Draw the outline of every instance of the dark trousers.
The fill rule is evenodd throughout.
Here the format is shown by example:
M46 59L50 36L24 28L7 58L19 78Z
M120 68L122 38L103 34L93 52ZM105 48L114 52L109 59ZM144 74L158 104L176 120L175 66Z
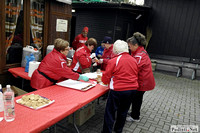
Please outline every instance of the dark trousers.
M144 96L145 91L136 91L136 92L132 98L132 108L131 117L134 119L139 119L140 115L140 111L143 99L143 94Z
M104 122L103 129L102 133L112 133L112 131L114 123L115 121L114 131L117 133L121 133L123 129L125 122L127 113L129 109L131 102L132 95L136 92L136 90L122 91L116 91L110 90L107 101L104 117ZM116 117L116 122L115 119L115 115ZM117 112L117 116L116 114Z

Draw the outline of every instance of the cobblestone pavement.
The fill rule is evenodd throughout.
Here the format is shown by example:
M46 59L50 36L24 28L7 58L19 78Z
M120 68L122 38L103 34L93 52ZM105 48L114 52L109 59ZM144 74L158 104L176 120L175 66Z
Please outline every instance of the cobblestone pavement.
M170 133L170 125L198 125L200 130L200 80L194 80L168 75L156 72L154 74L156 81L156 86L154 90L145 93L141 110L141 122L126 122L125 127L124 125L123 133ZM100 104L96 104L95 115L84 124L82 126L78 126L80 133L100 133L102 129L104 111L106 102L107 101L100 99ZM57 125L56 132L60 133L64 132L69 133L76 133L76 131L72 124L67 123L67 117L65 119L59 122L59 123L68 128L67 131Z

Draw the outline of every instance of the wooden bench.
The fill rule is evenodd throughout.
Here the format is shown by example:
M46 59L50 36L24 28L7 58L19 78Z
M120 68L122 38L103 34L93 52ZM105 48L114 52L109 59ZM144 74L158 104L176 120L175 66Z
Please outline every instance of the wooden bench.
M200 70L199 64L195 64L195 66L191 66L183 65L182 67L190 69L192 69L192 74L191 78L193 81L196 77L197 70Z
M165 60L161 61L158 61L154 59L150 61L153 63L160 64L160 65L164 65L173 66L178 68L176 76L178 77L182 76L182 68L185 68L192 69L192 73L191 78L193 81L196 77L197 70L200 70L200 65L197 63L189 63L192 65L187 65L188 62L172 62L174 61L166 62Z
M173 66L178 68L176 76L178 77L182 76L182 70L183 62L175 62L171 61L169 62L165 62L168 60L164 61L166 60L161 61L155 60L154 59L150 61L153 63L160 64L160 65L164 65Z

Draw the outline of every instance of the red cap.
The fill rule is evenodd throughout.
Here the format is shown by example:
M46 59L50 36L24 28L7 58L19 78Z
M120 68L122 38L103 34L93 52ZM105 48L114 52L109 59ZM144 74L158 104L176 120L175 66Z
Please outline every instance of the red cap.
M85 27L84 26L83 31L87 31L88 33L89 28L87 27Z

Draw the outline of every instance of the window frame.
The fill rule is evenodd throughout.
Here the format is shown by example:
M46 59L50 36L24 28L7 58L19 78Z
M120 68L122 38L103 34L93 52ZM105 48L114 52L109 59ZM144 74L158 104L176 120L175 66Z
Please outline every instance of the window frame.
M6 63L6 55L5 42L6 38L5 29L5 20L6 18L5 13L5 1L7 0L2 0L1 3L4 3L4 4L0 4L0 19L3 21L0 21L0 35L1 33L0 40L0 58L1 62L0 63L0 74L6 73L8 69L14 67L20 67L21 65L21 63L7 64ZM24 23L23 32L24 32L23 39L23 47L30 45L30 10L30 0L23 0L23 11L24 15L23 19ZM46 48L47 44L48 22L49 2L48 0L44 0L45 4L44 21L43 38L43 51L42 50L43 56L45 55L44 51L46 51L44 48Z

